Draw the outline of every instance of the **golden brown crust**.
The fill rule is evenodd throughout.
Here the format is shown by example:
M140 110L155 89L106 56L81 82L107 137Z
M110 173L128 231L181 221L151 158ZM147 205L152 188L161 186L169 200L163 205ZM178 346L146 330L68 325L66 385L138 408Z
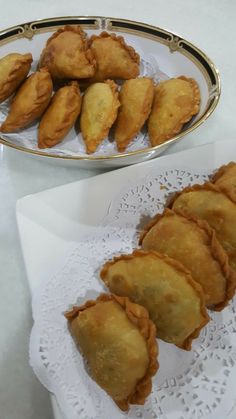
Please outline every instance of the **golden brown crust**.
M227 255L225 251L217 239L216 236L215 230L204 220L192 215L187 215L180 210L173 210L166 208L162 214L156 214L150 222L140 236L139 243L141 245L145 237L148 232L161 218L169 216L173 216L177 214L181 215L185 219L195 223L202 230L203 230L208 238L208 245L212 256L218 263L222 273L225 278L226 282L226 286L225 297L224 301L217 304L212 308L215 311L221 311L224 307L228 305L229 301L233 298L235 292L236 286L236 274L229 264L229 260Z
M50 101L53 87L51 78L47 68L43 68L38 71L30 75L27 79L22 85L18 91L11 104L10 111L6 119L0 127L0 131L5 132L12 132L24 128L35 120L40 117L48 105ZM23 103L24 100L24 110L20 109L19 104ZM33 90L33 96L31 96L31 91ZM33 84L35 89L31 89Z
M152 255L152 256L163 260L177 271L185 275L185 277L190 286L192 287L198 296L200 301L200 311L202 315L203 319L202 324L189 335L185 340L182 345L177 345L182 349L187 350L191 350L191 346L192 340L198 337L201 330L210 320L205 307L205 297L202 288L192 277L191 273L186 267L176 260L164 254L158 252L154 250L147 251L139 249L135 249L132 254L127 254L116 257L114 257L112 261L109 261L105 263L100 273L101 278L107 286L108 286L105 280L109 267L118 261L123 260L130 260L137 256L140 257L144 257L148 255Z
M147 77L139 77L141 78L132 79L125 81L120 91L119 98L121 105L116 122L114 138L117 144L117 148L119 152L123 152L126 148L132 139L136 136L143 126L150 113L154 95L154 85L153 80ZM144 85L145 90L142 89Z
M25 78L29 72L32 61L33 61L31 53L27 53L23 55L19 54L16 54L17 56L14 64L10 70L8 74L6 79L4 79L4 82L0 80L0 103L7 99L16 89L19 85ZM8 56L4 57L2 58L4 59L8 59L6 58L10 56L15 54L9 54ZM0 63L2 60L1 58Z
M38 144L39 148L43 148L52 147L62 141L74 124L79 115L81 107L81 98L78 83L75 81L71 81L68 85L63 87L57 91L53 97L51 102L48 108L44 114L41 120L39 125L38 136Z
M175 79L183 80L189 83L192 89L194 103L191 109L181 117L171 131L166 132L158 137L154 131L156 131L152 127L151 121L152 111L151 113L148 125L148 130L152 146L157 146L155 145L161 144L170 139L176 135L180 132L184 124L188 122L191 118L199 112L200 106L200 100L201 100L199 87L196 81L192 78L188 78L184 76L180 76ZM160 98L164 93L165 83L168 83L168 79L167 81L161 82L156 88L156 93ZM155 107L155 96L154 98L153 107Z
M82 134L84 140L86 145L86 149L88 154L94 153L103 140L108 134L110 129L114 122L117 116L118 108L120 105L118 98L118 94L117 87L116 83L112 80L105 80L107 81L95 83L88 88L84 95L83 99L81 115L80 119L80 123ZM99 129L95 136L91 137L89 131L90 127L88 125L88 121L85 115L91 111L91 107L89 108L86 104L86 110L84 105L86 98L86 92L89 92L91 88L94 89L95 84L105 84L109 86L112 94L113 98L109 114L107 113L105 122L104 120L102 126L99 126ZM91 117L90 119L90 125L91 123Z
M140 64L140 58L139 54L135 51L133 47L127 45L125 41L123 36L119 36L113 33L109 33L105 31L104 31L97 35L92 35L90 39L89 40L89 46L91 46L94 40L98 39L109 38L110 38L118 42L122 47L124 49L129 53L131 59L137 63L138 64Z
M114 295L102 294L95 300L90 300L88 301L80 307L73 307L73 309L65 313L66 318L70 322L78 316L80 312L86 310L86 309L95 305L100 302L113 301L119 304L125 311L130 321L135 324L146 341L149 357L149 365L145 375L137 384L134 390L127 399L118 402L115 401L121 410L125 411L129 408L129 404L144 404L146 397L150 394L152 386L151 380L158 368L158 360L157 362L158 349L156 339L156 328L153 322L149 318L147 310L143 307L137 304L132 303L127 297L122 297Z
M124 38L113 33L102 32L100 35L92 35L89 41L89 46L95 57L97 67L94 76L90 81L102 81L106 79L129 79L137 77L139 73L140 56L134 49L134 48L126 44Z
M86 34L82 28L78 25L66 25L62 28L60 28L49 37L46 43L46 47L50 44L53 39L57 38L60 34L64 32L69 31L73 32L79 35L80 35L83 40L86 40L87 35Z
M196 191L205 190L212 191L220 193L222 193L220 189L214 184L210 182L206 182L203 184L195 184L191 186L188 186L181 190L173 194L169 200L168 199L167 204L166 206L171 209L176 199L183 193L191 192Z
M92 50L88 46L87 35L79 25L65 25L64 27L59 29L47 40L46 45L41 54L39 62L39 68L48 67L52 74L53 78L58 79L68 78L68 77L58 77L58 75L54 74L54 70L51 71L51 63L54 53L55 52L50 50L51 43L62 34L66 32L71 32L78 35L81 41L81 52L86 57L89 68L87 76L81 75L82 78L86 78L91 76L95 73L96 61L93 54ZM69 77L74 79L76 77Z
M223 176L229 169L235 167L236 165L236 163L232 161L227 164L220 167L213 175L211 179L212 184L213 183L217 182L217 180Z
M223 192L234 202L236 202L236 187L234 184L234 189L233 191L231 186L226 184L221 184L221 178L226 174L232 169L235 169L235 175L234 173L235 183L236 185L236 163L232 161L227 164L220 167L214 174L211 179L211 182L217 185L220 189Z

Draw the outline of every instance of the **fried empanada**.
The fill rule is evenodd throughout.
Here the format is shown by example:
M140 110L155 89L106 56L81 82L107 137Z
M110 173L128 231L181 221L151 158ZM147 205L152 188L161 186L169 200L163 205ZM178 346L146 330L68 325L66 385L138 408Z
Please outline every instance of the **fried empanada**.
M20 84L26 77L30 69L32 61L32 55L29 53L25 54L11 53L0 59L0 103L7 99L17 88Z
M206 305L214 310L219 311L223 309L234 294L236 285L236 277L234 272L229 266L228 258L224 250L216 238L214 230L203 220L187 218L178 213L168 209L162 214L156 216L146 229L141 237L140 242L144 250L150 250L152 249L165 254L179 261L191 272L193 279L201 285L205 295Z
M67 86L62 87L56 92L52 99L52 101L42 118L39 125L38 138L38 144L39 148L43 148L52 147L57 144L61 142L70 130L76 121L79 115L81 107L81 101L82 101L79 89L78 83L74 81Z
M206 183L203 185L195 185L185 189L174 197L172 201L169 205L174 209L179 211L185 215L196 216L207 221L211 227L215 230L217 238L228 255L230 264L236 272L236 204L228 197L223 193L220 190L217 186L210 183Z
M180 77L167 80L162 82L156 86L155 91L153 104L150 116L148 122L148 132L152 147L163 143L173 137L181 131L183 124L188 122L192 117L199 112L200 102L200 94L197 82L194 79L181 76Z
M140 57L136 52L133 47L127 45L125 42L123 37L112 34L103 31L100 35L93 35L90 39L89 44L93 53L94 54L97 66L95 74L93 78L94 81L102 81L108 79L129 79L137 77L139 74Z
M212 183L216 183L214 184L217 185L219 189L227 195L235 202L236 202L236 163L234 162L230 162L230 163L221 167L214 175L212 179Z
M130 255L123 255L105 264L101 272L101 277L111 292L117 295L126 296L136 303L144 306L148 311L151 319L155 323L158 337L183 349L190 350L192 340L198 336L201 329L209 320L205 306L205 302L203 292L200 286L193 280L189 271L181 264L165 255L152 251L147 252L140 250L136 250Z
M103 140L108 134L109 130L117 117L118 108L120 104L118 98L117 86L113 81L109 80L103 83L95 83L88 87L83 97L80 121L80 126L83 138L85 142L87 151L88 154L95 152L97 148Z
M119 97L121 106L118 113L116 124L114 137L117 144L117 147L120 152L124 151L131 140L136 136L143 126L150 113L154 94L154 85L152 79L144 77L143 78L131 79L124 82Z
M88 46L85 32L78 26L72 26L66 25L65 27L58 30L49 38L43 51L40 58L39 67L48 67L53 79L59 80L64 79L82 79L94 76L96 63L92 53Z
M124 411L128 409L130 404L144 404L146 398L151 391L152 385L151 379L158 369L158 363L156 358L158 353L157 343L155 338L156 332L154 323L149 319L149 315L145 308L133 303L127 298L120 297L113 295L102 294L96 301L89 301L80 307L74 307L72 311L66 313L65 316L69 320L71 332L79 346L88 364L90 374L93 378L112 398L117 405Z
M0 131L5 132L13 132L26 127L34 121L39 118L49 104L53 88L51 77L49 73L46 69L42 69L29 76L20 88L14 98L11 104L9 113L6 119L0 127Z

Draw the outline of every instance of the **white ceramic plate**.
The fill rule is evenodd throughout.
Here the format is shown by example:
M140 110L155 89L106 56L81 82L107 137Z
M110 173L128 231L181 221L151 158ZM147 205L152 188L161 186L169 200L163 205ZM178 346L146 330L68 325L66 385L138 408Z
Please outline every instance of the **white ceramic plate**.
M98 17L79 17L67 18L63 17L32 22L4 30L0 34L0 57L12 52L18 52L22 53L31 52L34 59L32 69L36 70L39 57L47 39L57 29L67 24L80 24L89 35L100 33L103 29L123 36L128 44L134 46L141 58L141 75L151 76L157 82L167 78L183 75L194 78L199 84L201 95L201 107L198 115L185 125L181 133L160 146L150 147L148 138L145 128L128 147L125 153L118 153L114 143L106 139L94 154L87 156L81 135L72 129L61 144L50 149L40 150L37 146L37 123L30 127L16 134L1 134L0 141L4 144L25 152L42 156L76 161L80 167L93 168L114 167L133 164L155 157L164 151L168 146L196 128L208 118L215 108L218 102L220 94L220 81L218 72L214 64L205 54L192 44L179 36L160 28L137 22L122 19ZM9 108L9 100L0 105L0 122L4 120Z
M236 141L225 141L199 147L169 156L123 169L52 189L20 199L17 204L17 218L23 254L32 294L37 293L37 289L44 278L50 277L58 267L58 263L64 256L70 243L78 240L81 236L99 223L107 213L110 203L117 193L126 184L136 182L154 170L156 174L162 171L176 166L176 161L181 162L181 167L199 170L205 170L215 168L230 161L236 154ZM235 406L231 405L227 418L231 419L235 418ZM213 419L222 419L219 415ZM101 200L101 193L104 198Z

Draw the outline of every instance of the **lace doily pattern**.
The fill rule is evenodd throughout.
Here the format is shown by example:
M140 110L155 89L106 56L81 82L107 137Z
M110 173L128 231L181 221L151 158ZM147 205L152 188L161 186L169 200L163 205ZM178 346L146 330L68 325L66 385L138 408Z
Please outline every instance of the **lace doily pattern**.
M33 298L33 309L34 325L31 336L30 349L30 362L37 376L48 389L56 395L59 404L66 418L75 419L98 419L105 418L120 419L124 418L141 419L223 419L234 418L236 413L236 400L233 382L236 380L236 298L220 313L210 312L211 322L203 329L199 338L193 341L192 350L187 352L159 340L159 358L160 368L153 381L153 389L144 406L132 406L128 413L121 412L108 396L90 377L83 359L70 334L63 313L76 303L80 304L88 299L94 298L106 289L99 277L99 271L103 263L115 255L131 252L137 245L137 231L140 225L140 219L154 215L158 211L162 211L164 203L171 193L193 183L202 183L209 178L207 173L195 173L185 170L175 169L156 174L152 172L142 180L121 190L110 206L107 215L93 232L73 244L64 262L55 275L44 283Z
M64 155L85 157L87 155L84 142L81 133L79 133L73 128L63 141L63 142L52 148L50 148L50 154L64 156ZM9 141L13 144L20 146L23 146L30 149L48 153L48 149L44 150L38 149L37 144L37 140L38 136L37 132L38 128L38 123L34 123L29 127L16 133L11 133L7 134L1 133L2 138ZM156 59L154 55L145 55L137 46L132 43L135 49L137 50L141 57L140 72L140 76L151 77L156 83L170 78L160 70ZM118 153L112 134L107 138L105 139L93 155L94 156L106 156L113 155ZM128 146L126 151L129 152L149 147L149 140L146 128L143 128L141 131ZM11 99L11 98L0 104L0 124L5 120L8 113ZM32 65L32 71L36 71L37 67L38 61L34 61Z

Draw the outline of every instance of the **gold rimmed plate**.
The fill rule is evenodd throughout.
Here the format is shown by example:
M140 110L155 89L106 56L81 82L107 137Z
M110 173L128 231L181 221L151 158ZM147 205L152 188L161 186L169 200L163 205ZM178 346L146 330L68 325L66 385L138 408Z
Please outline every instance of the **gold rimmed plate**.
M12 52L26 53L31 52L33 56L32 70L36 69L41 52L47 40L55 30L67 24L71 25L80 24L88 35L97 34L104 30L121 35L125 38L126 43L134 47L141 57L141 75L152 77L156 83L166 79L183 75L194 78L200 87L201 103L200 112L186 125L180 133L164 143L154 147L150 146L148 137L145 127L129 146L124 153L118 153L112 137L106 139L94 154L90 155L86 154L85 148L81 134L73 128L62 143L50 149L40 150L37 146L37 123L15 134L6 134L0 133L0 142L5 145L21 151L54 159L59 159L74 162L80 167L93 168L116 167L138 163L156 157L163 152L173 143L179 140L200 126L211 114L217 105L220 95L220 79L218 71L215 65L202 51L186 40L164 29L138 22L122 19L103 17L85 17L61 17L35 21L9 28L0 32L0 57ZM0 107L0 123L4 120L9 108L9 101L5 101Z

